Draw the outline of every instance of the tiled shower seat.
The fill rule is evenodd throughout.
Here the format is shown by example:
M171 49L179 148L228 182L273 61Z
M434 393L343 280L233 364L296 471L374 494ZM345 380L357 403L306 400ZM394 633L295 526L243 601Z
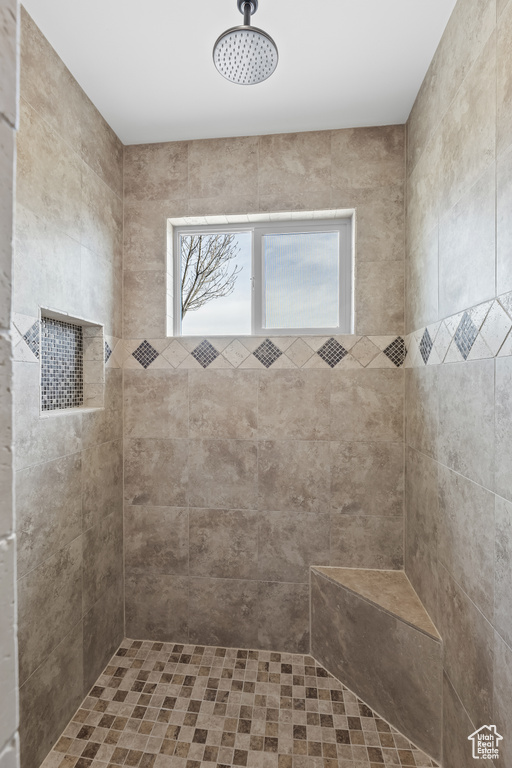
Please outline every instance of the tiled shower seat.
M434 758L439 759L441 750L442 678L442 640L404 572L348 568L312 567L311 572L311 653L320 663L409 738Z

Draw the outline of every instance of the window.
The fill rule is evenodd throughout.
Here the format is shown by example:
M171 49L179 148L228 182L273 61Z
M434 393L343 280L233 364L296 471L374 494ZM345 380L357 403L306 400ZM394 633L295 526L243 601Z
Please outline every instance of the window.
M351 332L352 296L352 218L327 218L301 221L264 221L241 224L228 224L193 226L175 226L173 233L173 293L174 298L173 319L174 335L229 335L338 334Z

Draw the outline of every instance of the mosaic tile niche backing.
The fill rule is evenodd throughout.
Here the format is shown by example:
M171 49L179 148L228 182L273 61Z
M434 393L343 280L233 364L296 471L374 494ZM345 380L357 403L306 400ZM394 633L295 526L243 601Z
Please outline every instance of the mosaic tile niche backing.
M83 382L83 330L82 326L49 318L41 317L41 407L43 411L81 407L84 401Z

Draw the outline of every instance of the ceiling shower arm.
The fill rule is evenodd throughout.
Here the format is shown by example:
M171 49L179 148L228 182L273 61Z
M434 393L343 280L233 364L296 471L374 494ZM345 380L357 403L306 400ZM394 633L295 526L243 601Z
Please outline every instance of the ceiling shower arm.
M258 5L258 0L237 0L238 10L243 14L244 18L244 26L250 26L250 21L251 15L257 11Z

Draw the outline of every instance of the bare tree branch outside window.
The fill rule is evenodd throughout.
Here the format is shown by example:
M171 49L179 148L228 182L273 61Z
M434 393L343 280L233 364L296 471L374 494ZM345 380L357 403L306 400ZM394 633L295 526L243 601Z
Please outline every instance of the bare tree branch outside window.
M211 234L207 235L189 235L181 237L182 282L181 280L182 319L187 312L196 310L215 299L230 295L234 289L237 276L241 270L234 261L240 252L235 234Z

